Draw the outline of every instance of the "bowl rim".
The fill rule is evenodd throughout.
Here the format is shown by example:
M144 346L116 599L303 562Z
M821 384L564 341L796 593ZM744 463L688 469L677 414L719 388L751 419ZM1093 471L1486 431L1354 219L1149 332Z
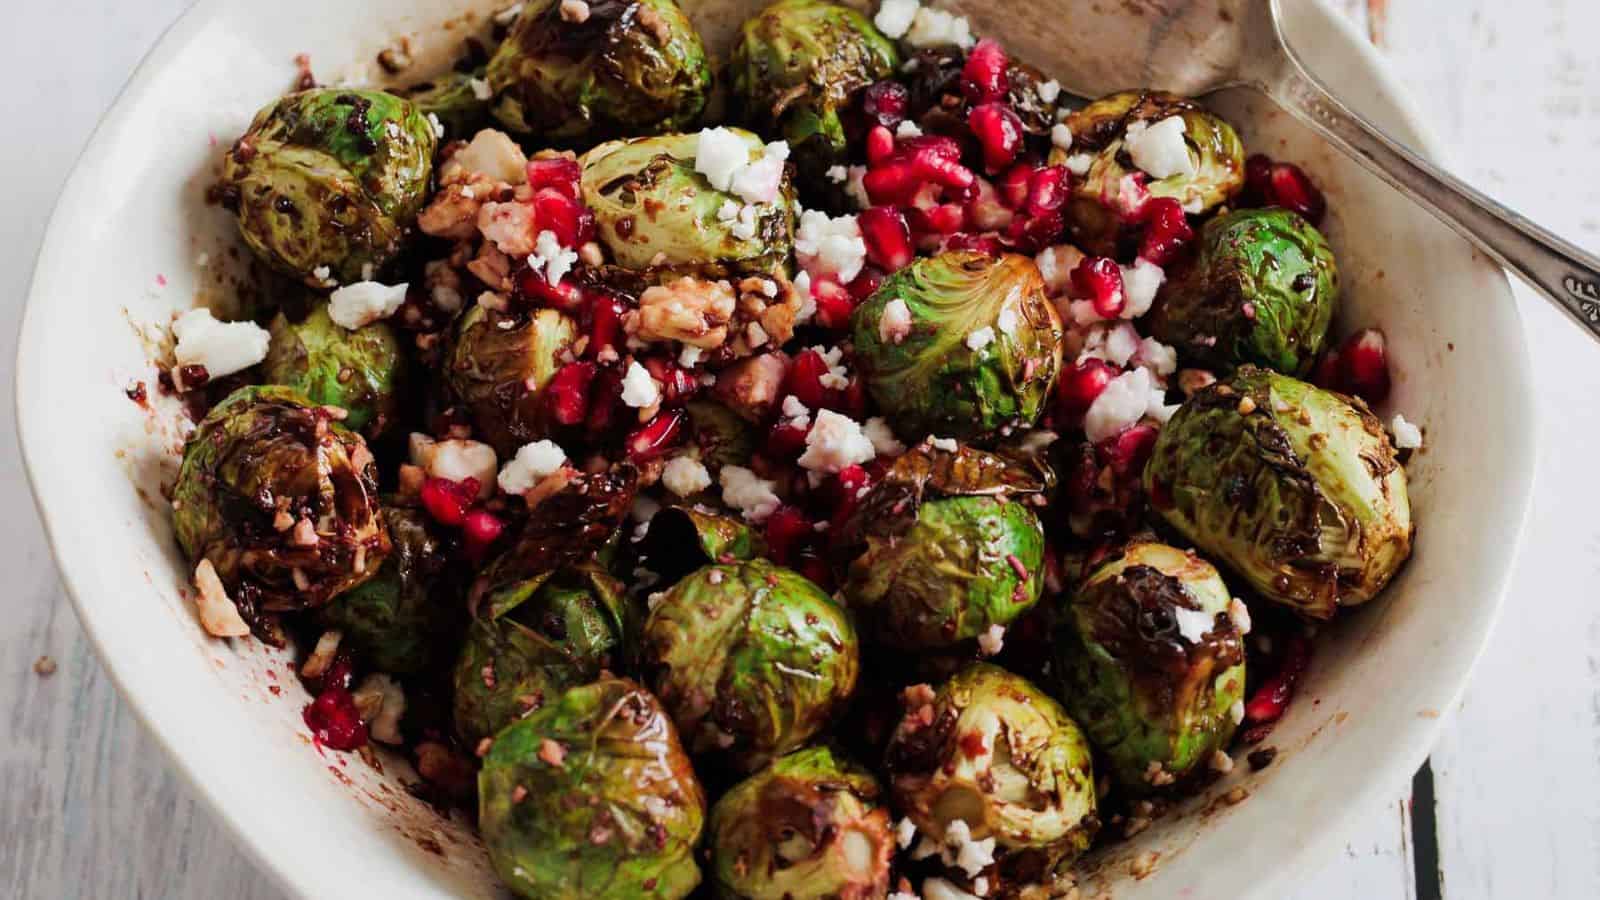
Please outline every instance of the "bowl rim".
M92 172L107 161L108 135L135 120L131 100L148 89L153 79L219 10L240 0L194 0L163 32L130 75L80 151L54 205L38 251L19 325L14 386L17 431L23 466L61 580L93 649L124 702L211 814L229 828L235 843L284 891L293 896L316 896L319 886L309 867L292 865L285 855L268 853L255 827L254 814L229 799L209 773L216 761L178 740L179 735L164 722L156 694L137 689L146 676L122 651L120 638L97 616L95 604L69 561L82 556L64 529L61 508L72 501L45 481L51 450L34 424L46 417L45 368L34 351L44 318L38 311L58 269L70 259L64 213L83 204ZM1427 701L1441 711L1457 705L1502 613L1529 519L1538 458L1534 437L1538 427L1525 325L1503 269L1483 289L1500 293L1509 313L1507 392L1523 400L1524 426L1505 435L1509 457L1523 461L1509 495L1519 507L1492 589L1494 603L1483 617L1467 664ZM1397 730L1393 748L1382 767L1306 840L1293 847L1257 879L1249 897L1277 897L1290 875L1329 857L1329 849L1346 838L1355 817L1410 779L1436 743L1445 719L1412 718ZM1338 34L1335 53L1351 57L1382 89L1400 119L1400 136L1434 160L1448 157L1409 95L1376 50L1346 18L1317 3L1312 11Z

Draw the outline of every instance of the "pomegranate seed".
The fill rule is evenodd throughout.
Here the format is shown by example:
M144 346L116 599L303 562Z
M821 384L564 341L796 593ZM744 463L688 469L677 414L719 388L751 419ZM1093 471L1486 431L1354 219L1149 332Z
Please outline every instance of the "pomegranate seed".
M1102 441L1096 447L1097 455L1102 464L1107 465L1120 480L1140 477L1153 449L1158 433L1155 427L1148 425L1134 425L1115 436Z
M849 290L829 275L829 277L813 279L812 292L817 308L815 318L818 324L827 329L836 330L847 328L856 304Z
M885 161L895 154L895 137L889 128L879 125L874 127L868 132L866 140L866 154L869 164L876 165Z
M347 689L331 687L321 691L313 701L303 709L303 720L312 731L315 741L334 749L344 751L355 750L367 743L368 735L366 725L362 722L352 694Z
M972 184L975 177L971 170L960 164L958 155L954 157L935 146L924 146L915 150L910 156L912 173L917 177L935 182L942 186L959 190L964 190Z
M585 357L596 357L602 349L610 349L615 352L620 352L622 345L623 318L628 310L628 306L619 298L608 294L597 294L590 303L590 341L585 350Z
M962 232L950 236L944 243L942 251L962 250L976 252L998 257L1004 251L998 238L988 234L977 234L969 232Z
M1372 406L1380 405L1387 399L1392 386L1387 364L1386 339L1381 331L1369 328L1360 330L1348 338L1335 350L1328 354L1332 368L1332 378L1324 374L1317 382L1323 386L1345 393L1360 397Z
M922 183L909 161L894 161L873 167L866 172L862 180L863 187L874 204L893 205L901 205Z
M966 225L966 209L960 205L951 203L937 205L928 210L916 209L909 210L909 219L916 234L952 234L964 229Z
M449 527L459 527L464 521L467 512L476 498L480 485L476 479L470 478L455 481L439 478L429 478L424 481L419 497L425 509L436 522Z
M1022 144L1023 128L1020 117L1004 103L991 102L973 107L968 116L968 125L982 147L985 169L991 173L996 173L1008 167L1013 163Z
M526 167L528 186L536 191L543 188L553 188L562 192L574 200L578 199L581 168L576 160L563 157L530 160Z
M545 388L545 401L554 420L561 425L572 426L584 422L588 412L590 387L597 371L595 363L583 361L567 364L557 371Z
M1024 163L1019 163L1006 172L999 181L997 188L1001 202L1014 211L1023 207L1029 195L1031 180L1036 170L1034 166Z
M522 299L536 305L545 306L567 312L578 312L582 308L583 292L571 279L564 279L552 286L546 279L542 271L525 266L518 273L515 280L516 294Z
M1064 465L1063 488L1068 499L1070 508L1078 512L1086 512L1090 507L1095 497L1100 467L1094 446L1083 441L1074 447Z
M317 683L317 687L319 691L330 687L348 690L354 682L354 658L347 647L342 646L336 653L334 659Z
M783 387L783 395L793 395L800 403L813 410L822 408L827 391L821 380L830 370L828 363L818 351L807 349L796 355L786 375Z
M593 238L595 225L593 213L576 200L556 188L542 188L535 193L534 204L536 229L551 231L563 247L573 248Z
M844 468L831 479L825 482L817 494L818 501L828 514L835 526L841 526L855 511L866 491L871 488L875 480L868 470L859 465L852 465Z
M1035 171L1029 179L1026 203L1026 211L1030 216L1039 217L1059 210L1065 201L1069 185L1069 174L1064 166L1050 166Z
M586 429L591 436L604 435L621 423L623 411L627 409L621 399L621 370L616 367L609 367L599 371L596 375L588 395L589 399L586 420Z
M831 593L834 587L833 573L826 560L812 547L808 546L799 550L791 564L793 568L803 576L826 591Z
M881 285L886 273L875 266L864 266L861 273L846 286L853 300L858 304L871 297Z
M1140 172L1126 175L1114 184L1106 186L1104 190L1111 193L1104 194L1101 199L1101 204L1114 212L1125 222L1137 223L1142 221L1144 207L1150 198L1144 174Z
M791 462L799 457L804 451L808 429L785 422L780 422L770 430L766 443L766 453L775 459Z
M1245 169L1245 187L1248 199L1259 205L1266 205L1271 192L1271 178L1273 163L1269 157L1263 154L1254 154L1247 159Z
M1057 243L1065 227L1063 215L1059 210L1038 216L1014 219L1011 226L1006 233L1007 240L1011 246L1020 252L1035 254Z
M982 104L1004 99L1009 92L1008 63L1007 55L998 42L991 39L984 39L979 41L969 54L961 74L961 90L971 104Z
M885 270L893 272L909 264L914 257L909 228L903 214L896 208L884 206L875 206L858 213L857 220L866 248L868 259Z
M468 558L474 562L480 562L486 556L488 551L504 530L504 523L493 514L485 510L473 510L467 514L463 524L463 548Z
M688 399L699 392L701 386L695 376L672 360L660 357L653 357L642 360L642 364L654 379L662 385L662 397L665 403L672 405Z
M866 392L864 383L859 378L853 378L844 389L830 389L824 397L823 407L854 419L862 419L866 410Z
M684 437L687 415L681 410L664 410L629 435L626 441L626 451L629 459L636 463L643 463L661 457L676 447Z
M1303 635L1293 634L1284 639L1286 643L1280 667L1264 680L1245 704L1245 720L1250 726L1241 737L1247 743L1259 742L1270 730L1270 726L1282 717L1294 695L1297 683L1308 667L1311 653L1310 643Z
M1095 358L1086 358L1063 372L1057 385L1057 404L1059 412L1072 424L1077 424L1106 386L1120 374L1117 368L1102 360Z
M786 505L778 508L768 519L765 526L765 535L768 557L780 565L788 565L800 549L815 539L814 523L798 508Z
M1119 316L1125 306L1125 296L1121 270L1115 261L1106 257L1086 257L1072 273L1071 280L1075 294L1091 300L1096 313L1103 318L1112 319Z
M1144 208L1145 227L1138 256L1158 266L1166 266L1195 235L1179 202L1173 198L1157 198L1148 202Z
M903 84L892 80L884 80L870 85L861 92L863 113L876 125L888 129L895 129L906 117L909 101L909 91Z
M1299 167L1291 163L1278 163L1273 166L1271 174L1271 194L1274 204L1294 211L1314 225L1320 225L1327 209L1325 197L1314 185L1307 174Z

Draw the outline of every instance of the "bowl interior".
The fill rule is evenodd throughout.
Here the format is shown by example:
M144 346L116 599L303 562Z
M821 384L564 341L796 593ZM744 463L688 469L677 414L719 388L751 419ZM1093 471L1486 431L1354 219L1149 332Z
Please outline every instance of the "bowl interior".
M173 540L166 499L186 428L177 408L154 392L154 369L172 313L199 304L227 307L247 269L229 217L204 201L224 149L262 103L290 87L294 55L306 52L322 80L375 78L374 56L395 35L409 35L420 67L448 56L499 4L479 0L395 0L381 4L280 0L272 4L202 0L163 39L102 125L60 201L41 253L20 342L17 393L24 454L55 553L87 630L123 694L192 782L264 867L298 895L500 896L468 823L440 816L404 787L414 776L404 761L385 755L378 764L314 748L299 715L306 698L285 655L251 641L227 643L203 636L188 598L188 570ZM1273 880L1336 839L1349 815L1407 778L1426 753L1441 712L1457 697L1492 623L1526 510L1532 475L1532 416L1522 333L1503 274L1454 235L1256 96L1232 93L1216 100L1253 149L1301 162L1326 189L1332 211L1327 229L1340 257L1347 291L1342 327L1377 325L1389 335L1397 378L1392 407L1425 427L1428 445L1408 466L1419 533L1414 558L1384 597L1327 629L1303 693L1269 741L1281 752L1263 773L1236 773L1129 843L1097 857L1092 877L1122 897L1274 895ZM1403 140L1428 144L1369 51L1324 9L1293 3L1290 33L1316 70ZM713 46L721 46L756 1L685 2ZM123 390L139 380L150 386L151 409L131 403ZM1248 849L1261 865L1215 865ZM1131 860L1156 863L1141 880L1130 876ZM1221 799L1241 787L1243 802Z

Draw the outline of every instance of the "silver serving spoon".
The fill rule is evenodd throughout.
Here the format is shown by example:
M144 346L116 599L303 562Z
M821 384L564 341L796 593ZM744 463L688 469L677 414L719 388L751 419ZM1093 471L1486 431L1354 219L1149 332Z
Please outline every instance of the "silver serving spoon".
M1020 58L1051 61L1050 71L1068 92L1090 98L1132 87L1151 87L1191 96L1238 85L1258 89L1544 294L1600 339L1600 258L1583 251L1481 193L1407 149L1344 104L1303 67L1279 27L1282 3L1312 0L1057 0L1016 5L992 0L958 0L952 5L970 19L975 33L996 38Z

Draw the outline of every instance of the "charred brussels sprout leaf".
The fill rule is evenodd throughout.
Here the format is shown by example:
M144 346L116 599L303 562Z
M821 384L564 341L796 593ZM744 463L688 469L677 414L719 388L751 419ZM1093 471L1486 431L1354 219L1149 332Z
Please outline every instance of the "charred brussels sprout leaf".
M1301 377L1311 370L1321 352L1339 301L1339 279L1335 258L1321 232L1297 214L1280 208L1233 211L1209 221L1202 232L1197 258L1178 267L1162 290L1149 321L1153 337L1177 347L1186 358L1206 367L1228 370L1244 362L1259 365Z
M661 576L664 584L672 584L691 572L708 564L748 560L763 553L765 544L761 536L742 520L683 506L661 508L651 520L639 548L642 559Z
M395 674L414 674L431 667L454 646L465 618L460 585L446 575L447 548L429 532L426 516L416 510L387 506L382 510L394 549L373 578L345 592L319 612L325 627L338 629L376 670Z
M897 433L915 438L932 433L974 438L992 434L1007 426L1031 426L1044 409L1061 365L1062 325L1045 292L1043 281L1032 259L1015 255L996 257L975 252L955 251L917 260L886 279L878 291L854 312L852 322L857 361L873 397L888 415ZM900 338L882 324L886 306L903 302L911 314L911 331Z
M282 97L256 114L250 128L226 154L222 176L223 193L236 210L243 239L269 265L314 287L326 287L330 279L345 282L362 280L364 270L384 265L395 256L426 199L437 140L430 121L412 103L386 92L352 89L314 89Z
M481 67L473 72L452 71L430 81L414 85L401 92L424 116L433 115L443 124L447 137L465 139L490 123L489 98L481 96L486 86L486 74Z
M1038 881L1085 850L1097 830L1095 782L1088 742L1060 705L1025 679L993 665L974 662L953 676L935 694L923 686L906 691L906 713L892 737L884 759L897 809L903 811L926 837L942 842L956 821L963 822L974 840L996 840L996 861L1002 874L1021 881Z
M179 542L191 560L209 559L241 608L277 611L315 608L376 575L390 550L390 536L379 513L375 463L362 438L331 419L330 413L289 387L242 387L212 409L187 440L174 492L174 523Z
M1235 729L1229 708L1243 697L1245 682L1244 655L1240 633L1227 613L1232 598L1216 569L1198 556L1158 543L1135 543L1094 570L1060 611L1055 631L1055 665L1062 701L1110 764L1112 774L1126 789L1148 791L1151 763L1178 779L1205 765L1213 751L1225 748Z
M1035 605L1041 593L1044 538L1041 524L1029 504L1047 489L1048 481L999 456L965 447L952 454L924 444L903 455L866 497L836 537L836 548L850 561L842 596L877 638L892 646L917 650L944 647L979 636L994 625L1006 625Z
M881 898L887 893L894 842L881 787L870 772L827 747L813 747L779 757L767 767L729 790L712 808L708 830L712 875L721 896L738 900L803 900L807 898Z
M857 637L846 612L818 587L796 573L759 559L738 564L706 566L678 583L661 597L644 625L642 656L649 683L671 712L693 753L722 753L739 769L750 772L775 756L800 747L842 709L855 687L859 665Z
M388 324L378 321L351 332L331 321L326 303L318 303L297 323L281 311L270 324L271 340L262 371L267 382L285 385L301 391L313 402L339 407L348 413L343 425L371 437L379 436L396 419L406 360L399 341Z
M564 19L560 0L535 0L526 4L514 27L488 64L487 77L495 96L493 114L510 130L548 140L571 142L681 130L697 120L705 106L713 79L701 39L674 0L595 0L588 4L588 16L581 22Z
M739 221L722 213L726 203L739 210L744 204L737 196L715 189L705 177L695 171L699 134L677 134L615 141L596 146L582 156L582 199L595 213L598 236L618 266L664 280L673 275L719 277L766 272L785 265L792 246L795 209L794 191L785 173L777 202L757 205L753 232L747 237L739 237ZM748 145L752 161L760 157L766 147L755 134L734 131Z
M1144 181L1148 177L1134 166L1124 145L1128 126L1139 123L1149 126L1178 115L1185 125L1184 137L1193 165L1194 175L1177 174L1160 180L1148 180L1146 186L1151 197L1177 199L1191 214L1203 214L1221 205L1241 191L1244 183L1244 147L1231 125L1193 102L1175 95L1152 91L1129 91L1106 96L1072 113L1066 122L1074 137L1070 151L1052 150L1051 164L1061 163L1067 154L1092 154L1093 160L1085 177L1076 180L1066 208L1068 232L1074 243L1092 255L1115 255L1118 243L1131 224L1121 218L1115 208L1125 178L1131 175Z
M445 380L457 397L468 407L475 426L503 459L511 456L524 444L547 436L543 389L561 366L560 358L579 336L577 324L557 310L543 309L528 313L499 313L474 304L457 323L455 342L446 361Z
M704 824L705 798L669 717L654 697L631 681L613 678L570 689L497 734L478 778L481 832L493 866L505 883L520 896L542 900L678 900L690 894L702 879L693 854Z
M743 23L730 63L733 92L746 124L761 133L782 137L792 148L808 184L823 186L828 167L847 162L848 143L841 115L859 90L878 80L893 76L899 64L896 49L857 9L821 0L780 0Z
M1245 365L1230 379L1206 388L1187 401L1160 432L1143 479L1155 512L1208 556L1228 566L1261 595L1313 619L1331 619L1339 607L1359 605L1375 597L1410 554L1413 533L1405 473L1381 424L1361 402L1266 370Z

